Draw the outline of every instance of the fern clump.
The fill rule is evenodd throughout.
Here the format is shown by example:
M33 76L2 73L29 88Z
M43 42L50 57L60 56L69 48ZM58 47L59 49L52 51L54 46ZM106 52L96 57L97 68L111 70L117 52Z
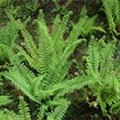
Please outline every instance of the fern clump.
M76 90L81 88L91 82L84 78L84 76L79 76L72 78L67 78L70 66L69 61L70 56L73 54L77 45L86 40L84 39L79 39L79 34L80 28L79 26L81 21L74 25L72 30L71 31L69 36L65 40L64 36L68 22L69 18L72 13L70 12L65 15L62 20L61 20L59 15L57 15L54 21L52 30L50 33L46 24L43 12L40 9L40 13L38 19L37 18L36 22L38 25L38 36L37 45L34 40L32 36L25 27L25 25L19 20L17 23L22 34L24 38L24 46L17 45L18 50L15 52L12 50L9 51L9 58L11 66L10 67L8 71L3 73L3 76L10 80L13 84L31 99L37 103L42 105L40 109L43 115L40 115L39 118L40 120L44 118L44 115L45 117L47 112L49 115L46 120L61 120L63 117L70 103L70 101L66 99L65 95L70 93Z
M90 89L91 93L93 93L95 98L96 98L95 101L90 102L90 104L96 107L100 106L102 111L103 115L109 116L108 112L112 111L114 114L114 109L112 108L119 108L119 104L118 103L120 99L120 82L118 74L117 76L119 66L116 67L115 62L114 56L116 47L116 40L114 40L108 43L105 42L103 38L99 41L98 41L94 38L92 38L89 45L87 54L86 55L84 58L87 64L87 69L85 70L86 78L87 79L93 81L91 85L90 83L88 86ZM107 106L111 107L110 108L109 111L107 111ZM89 102L89 98L88 101Z

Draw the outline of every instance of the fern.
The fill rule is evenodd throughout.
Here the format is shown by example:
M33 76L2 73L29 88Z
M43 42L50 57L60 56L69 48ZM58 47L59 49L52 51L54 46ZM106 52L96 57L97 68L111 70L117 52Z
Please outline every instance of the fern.
M1 95L0 98L0 106L3 106L8 104L12 102L12 100L7 96L5 96Z
M12 102L12 101L11 97L6 94L7 95L2 95L1 93L0 98L0 104L1 110L3 106L4 107ZM0 76L0 90L4 89L3 88L3 83L1 82L3 82L1 77L1 73Z
M7 0L1 0L0 3L0 7L4 7L11 1Z
M90 34L90 36L93 32L98 31L105 33L105 31L102 27L95 25L95 21L97 17L97 15L93 16L94 17L90 17L87 15L87 11L85 6L84 6L80 14L80 20L79 18L80 23L79 28L80 26L79 34L84 37Z
M18 28L15 20L11 14L10 14L6 11L8 18L9 16L10 21L8 21L7 25L1 28L0 29L0 60L3 61L7 59L8 59L8 52L9 50L14 48L16 41L16 40L18 36Z
M25 27L25 25L19 21L18 20L18 25L24 38L25 47L19 46L18 44L17 48L18 48L16 52L12 51L14 50L9 51L9 60L11 65L7 72L4 72L3 75L4 76L11 81L12 85L13 84L31 99L41 105L42 103L38 117L38 120L43 119L47 116L46 113L50 113L47 119L51 119L60 120L62 119L69 105L69 101L65 99L65 95L73 92L76 90L80 89L85 86L92 81L88 81L83 75L83 77L79 76L76 77L71 79L67 79L67 75L69 71L70 66L69 61L69 59L73 53L77 45L85 41L85 39L78 39L79 35L79 33L80 27L79 29L80 22L76 23L76 24L71 31L69 36L64 41L64 35L66 28L71 12L65 15L60 23L59 22L59 18L55 18L54 26L52 32L49 32L49 31L45 22L43 13L44 12L40 11L40 17L36 21L38 25L38 40L37 44L33 42L33 38L32 36ZM25 106L22 102L23 112L21 109L21 114L24 115L23 119L29 119L31 119L30 118L29 114L25 115L23 114L24 110L26 114L28 110L29 109L24 109L24 106ZM57 30L55 35L54 33L54 27L56 30L56 25L58 25L58 32ZM64 105L61 104L61 99L64 103ZM25 118L25 116L28 116L28 118ZM60 46L61 47L56 47L56 46Z
M37 114L37 120L43 120L47 109L47 106L43 105L39 108L38 116Z
M23 97L20 97L19 110L19 115L22 120L31 120L31 118L28 106L26 102L25 103Z
M66 111L69 105L69 102L68 102L64 100L59 101L63 103L62 104L61 106L57 106L54 110L54 111L49 114L47 118L47 120L62 120L62 118L63 118Z
M48 101L47 104L49 105L47 106L43 105L42 106L40 105L38 106L39 110L37 117L37 120L44 120L46 117L46 120L62 120L62 118L63 118L66 111L70 103L71 102L69 102L64 99L56 99L53 101ZM21 95L19 98L18 112L16 113L13 111L7 110L9 109L4 109L1 111L0 112L0 119L3 120L7 119L10 120L24 120L29 119L27 120L32 120L31 117L29 108L27 102L26 103L24 99ZM52 108L48 110L48 108L47 110L48 106L54 106L55 106L55 108L53 111L53 107Z
M99 41L98 41L94 38L92 38L89 45L87 55L83 58L86 60L87 64L87 68L85 72L86 74L86 79L91 79L93 82L88 85L91 91L95 96L96 97L95 102L98 105L96 106L100 106L104 116L109 116L107 109L107 106L108 104L111 109L115 107L113 106L117 106L117 102L119 101L120 97L119 90L120 92L119 81L119 77L115 75L117 70L115 65L114 64L114 60L113 58L115 53L116 45L116 41L114 40L108 43L105 43L103 38ZM93 103L89 103L94 105L94 101Z
M105 11L108 21L109 29L114 33L117 35L119 35L119 27L120 23L119 25L120 15L120 9L119 11L120 7L120 3L119 0L113 0L111 1L107 0L103 0L104 11Z
M18 114L13 111L8 111L10 110L5 109L2 111L0 111L0 116L1 120L6 120L4 119L13 120L17 120L15 119L20 120L27 120L25 119L31 120L30 114L29 110L28 105L24 100L23 97L20 97L19 99L20 103L19 101L19 108L18 106L19 110L19 113Z
M0 111L0 119L3 120L7 120L5 119L10 120L16 120L16 115L15 117L12 117L8 115L3 111ZM18 117L17 118L18 120L21 120L19 119L18 118Z

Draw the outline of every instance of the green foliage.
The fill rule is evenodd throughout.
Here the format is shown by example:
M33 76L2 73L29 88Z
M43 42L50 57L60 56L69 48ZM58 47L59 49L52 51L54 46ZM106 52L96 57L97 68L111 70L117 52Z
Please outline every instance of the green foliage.
M29 1L25 2L23 1L24 2L27 9L33 12L34 12L39 8L40 4L39 5L39 0L34 0L36 1L33 0L31 1L27 2Z
M10 100L8 96L5 96L1 95L0 98L0 107L8 104L12 102L12 100Z
M8 52L11 48L12 50L16 42L16 40L18 36L18 28L16 22L11 14L10 14L6 11L7 14L10 20L11 21L8 21L7 25L3 27L0 28L0 61L4 61L7 57L8 59Z
M9 51L9 56L10 66L9 70L3 73L3 76L10 80L13 84L31 99L36 102L43 105L40 109L41 110L39 115L41 115L37 117L40 119L47 115L43 113L47 113L49 114L47 118L49 120L61 120L63 117L70 103L69 102L65 97L65 95L73 92L76 90L80 89L84 86L91 82L84 78L79 76L74 78L68 79L67 76L70 68L69 59L73 53L77 45L86 40L82 39L78 39L79 35L79 30L80 30L79 26L80 22L79 22L74 26L66 40L64 40L64 36L68 21L71 14L71 12L67 13L63 18L61 21L58 16L57 16L53 25L53 29L50 33L45 22L43 13L44 12L40 11L40 16L36 21L38 25L38 36L37 45L33 39L32 35L26 29L24 24L19 21L18 20L18 25L24 38L24 47L20 46L17 46L18 50L15 52L12 50ZM27 112L29 110L24 108L24 104L22 104L21 109L23 108L24 110L20 110L21 114L23 115L23 119L31 119L29 115L25 115L23 114ZM56 34L54 34L54 33L56 29ZM29 118L24 117L26 116L29 117ZM58 29L55 28L58 27Z
M113 1L107 0L103 0L103 2L104 10L108 20L109 29L117 35L119 34L119 30L120 22L119 24L120 18L120 4L119 0L111 0Z
M12 102L12 99L9 97L11 96L0 94L0 108L4 107ZM1 78L1 72L0 75L0 91L2 91L3 87L3 82Z
M89 104L95 106L93 107L97 107L100 106L103 114L104 116L108 116L110 119L109 112L112 110L113 114L114 113L114 109L113 111L114 106L117 106L119 109L119 105L118 102L120 99L120 82L118 75L115 73L117 73L117 69L114 61L115 61L114 57L116 46L116 40L114 40L108 43L105 43L104 39L102 39L99 41L98 41L94 38L92 38L89 45L87 55L83 58L86 60L87 64L87 68L85 72L86 76L86 80L87 79L94 81L93 84L88 85L89 89L90 87L90 92L93 93L94 97L95 97L95 101L90 102ZM108 110L107 112L107 104L110 108L110 111ZM88 101L89 103L89 100Z
M5 109L1 111L0 112L0 119L3 120L7 119L10 120L17 120L15 119L20 120L27 120L25 119L30 120L31 120L30 116L29 107L28 109L28 104L24 101L23 97L20 97L19 100L19 108L18 106L19 110L19 112L17 115L14 111L10 111L6 109Z
M67 11L67 7L71 4L73 0L69 0L63 3L65 4L61 5L60 4L59 2L61 1L57 0L52 0L52 1L55 5L55 6L52 10L51 12L58 12L59 11L61 13L65 13Z
M0 0L0 7L4 7L11 1L8 0Z
M7 119L10 120L17 120L15 119L20 120L33 120L31 119L30 110L28 106L28 103L26 102L25 101L23 97L21 97L23 96L19 97L19 100L18 113L16 113L13 111L7 110L9 109L4 109L1 111L0 112L0 119L3 120ZM67 100L62 99L58 102L62 102L62 105L61 106L57 106L54 111L51 112L47 110L47 107L43 105L44 106L39 106L40 110L38 113L38 116L36 120L44 120L44 113L47 115L46 118L47 116L46 120L62 120L63 117L69 105L69 102L65 101Z
M80 26L79 24L80 29L80 33L79 34L84 37L89 36L87 35L92 35L95 31L99 31L105 33L105 30L100 26L95 25L95 21L98 16L96 15L92 17L89 17L87 14L87 10L85 6L84 6L80 14L80 21L79 19L80 23Z
M46 22L44 14L42 10L39 10L41 4L39 4L39 0L33 1L24 1L20 6L16 6L13 1L1 0L0 5L1 9L6 7L5 12L7 16L7 22L4 26L0 28L0 86L0 120L29 120L33 119L38 120L63 120L67 110L70 105L74 100L78 107L84 108L77 104L79 98L79 93L81 94L80 101L81 101L93 108L93 106L97 110L101 109L102 114L106 119L106 115L111 120L116 116L119 116L120 108L120 63L118 53L118 47L116 43L120 42L115 40L114 35L119 35L119 22L120 18L119 15L120 11L119 9L120 5L118 0L108 1L110 0L103 0L104 11L105 11L108 21L109 29L115 34L112 34L113 40L108 42L108 38L112 39L108 33L106 38L102 38L99 40L92 37L89 43L89 36L93 35L97 30L103 34L107 32L101 26L96 24L96 21L99 16L97 15L89 18L86 7L84 6L80 14L80 17L77 23L70 21L70 17L74 13L67 11L67 7L72 3L72 0L66 1L64 5L60 5L58 0L53 0L56 7L52 12L58 12L61 14L57 14L55 18L50 25ZM85 54L83 58L84 61L80 61L79 67L76 69L74 65L71 61L72 59L76 59L75 64L78 64L77 60L80 55L80 60L83 54ZM18 97L14 98L14 93L19 96L24 95L26 99L19 97L19 102L17 110L13 110L14 107L17 108L16 105L18 101L17 98ZM86 41L83 37L87 38L87 42L81 47L88 47L86 55L85 53L86 48L82 51L80 44ZM89 113L88 116L92 116L91 119L97 119L99 115ZM35 105L33 110L31 105ZM19 0L15 3L21 3ZM12 105L7 106L10 102ZM80 75L78 72L75 71L80 71ZM43 1L45 3L49 1ZM11 103L12 101L16 103ZM78 73L75 75L74 73Z

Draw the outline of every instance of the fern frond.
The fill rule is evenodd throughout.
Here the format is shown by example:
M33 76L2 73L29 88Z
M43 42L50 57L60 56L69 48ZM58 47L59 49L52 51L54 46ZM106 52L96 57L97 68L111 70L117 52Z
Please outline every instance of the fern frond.
M95 38L92 38L90 43L89 46L87 54L89 55L87 58L87 63L88 65L87 66L89 71L87 71L88 74L92 72L95 74L98 74L99 63L100 61L99 54L101 53L98 52L97 41L96 42Z
M0 111L0 119L3 120L16 120L17 117L12 117L4 112L5 111ZM19 118L18 120L20 120Z
M3 61L6 59L8 59L8 52L9 50L7 46L3 44L0 44L0 60Z
M46 32L47 30L47 34L49 32L47 26L45 19L45 17L43 11L44 10L39 10L39 15L37 19L37 20L41 22L45 29Z
M79 90L79 89L83 88L83 87L93 83L95 83L92 79L88 79L87 77L87 80L85 76L81 76L83 77L77 77L70 80L66 80L66 81L62 83L62 82L57 84L53 86L51 90L55 93L53 94L56 94L55 98L57 98L65 96L67 94L69 94L75 91L75 90Z
M18 29L15 23L11 21L9 22L8 22L7 26L2 27L0 30L0 44L3 44L11 48L13 47L18 36Z
M31 35L27 30L24 25L24 24L21 23L21 21L18 21L18 24L22 33L22 34L25 39L24 42L25 40L25 46L27 50L28 53L29 51L29 53L33 59L36 59L37 57L37 50L36 46L33 41L33 39Z
M43 120L44 118L47 107L48 106L43 105L41 106L40 106L38 115L36 116L38 117L37 120Z
M115 39L112 41L108 43L106 43L102 37L100 41L95 41L95 40L90 41L90 42L86 58L85 57L87 64L87 69L86 79L90 79L94 82L92 84L88 84L88 86L93 94L94 93L95 97L96 95L96 99L95 101L100 107L104 116L107 116L107 111L108 113L107 107L108 105L111 109L114 106L118 107L117 106L117 104L120 99L120 90L119 83L120 85L119 78L116 74L118 70L119 69L115 66L114 65L114 57L116 46L116 41Z
M54 38L52 38L54 43L54 47L56 51L57 54L59 49L59 51L63 49L64 45L64 42L61 40L63 40L63 36L66 30L69 18L72 13L73 12L68 12L63 18L61 22L62 23L58 25L60 26L56 26L59 28L56 30L56 32L53 37Z
M1 94L0 99L0 106L3 106L8 104L12 102L12 100L7 96L2 96Z
M41 40L39 44L38 53L39 68L41 73L44 74L48 73L49 66L52 62L53 61L55 60L53 59L55 56L55 52L53 48L52 39L48 34L42 22L40 21L38 21L39 28L40 40Z
M113 5L112 2L115 2L117 0L109 1L109 0L103 0L104 11L105 11L107 18L108 19L109 29L115 33L118 33L116 32L116 25L114 21L115 21L115 18L113 17L113 14L115 15L118 14L118 11L115 10L117 8L118 9L118 5L116 6L116 8L113 8ZM113 11L116 11L114 14ZM117 17L118 15L116 16L118 20L118 17ZM114 10L113 9L114 9Z
M20 116L13 111L10 111L6 109L4 111L6 112L4 114L10 118L10 120L21 120Z
M54 111L51 112L49 116L48 114L47 120L62 120L62 119L64 116L69 105L69 102L65 100L60 101L62 102L62 105L55 108Z
M112 64L111 63L112 60L114 55L116 46L115 45L116 42L114 41L110 43L106 45L106 46L103 50L102 48L100 55L101 53L101 75L104 76L105 74L109 74L109 70L110 72L113 68Z
M84 37L90 34L90 36L93 32L97 31L104 32L105 34L105 30L100 26L95 25L95 21L98 16L96 15L92 17L89 17L87 14L87 10L85 6L84 6L81 11L80 16L79 23L80 21L79 28L79 35L83 36Z
M9 73L5 72L2 74L8 79L21 90L28 96L29 96L29 98L37 102L38 102L34 96L33 94L32 96L31 87L30 89L30 84L28 84L28 83L19 72L12 70L10 70Z
M19 115L22 120L31 120L30 111L28 107L28 104L25 102L23 97L18 98L20 99L19 102L19 108L18 106L19 110Z
M57 14L53 23L52 33L51 33L54 38L54 34L55 36L57 29L58 31L58 26L60 26L61 22L60 15L58 13L58 16Z

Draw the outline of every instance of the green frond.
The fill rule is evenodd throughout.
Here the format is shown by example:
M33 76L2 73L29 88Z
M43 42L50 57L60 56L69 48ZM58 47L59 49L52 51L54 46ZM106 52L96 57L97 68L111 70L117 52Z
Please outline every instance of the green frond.
M113 58L114 58L115 51L116 47L116 41L115 39L109 43L105 42L105 38L104 37L100 39L100 41L95 40L97 39L92 39L90 42L85 59L87 63L87 67L86 70L87 74L84 75L86 76L85 78L94 82L88 83L88 87L89 87L91 92L95 95L96 99L95 101L98 107L99 105L101 109L104 116L107 116L109 110L107 110L107 106L108 106L112 109L113 106L116 106L117 109L117 104L120 99L120 88L119 86L120 84L118 75L116 75L119 70L118 69L115 65L114 62L115 62Z
M116 21L119 25L118 21L119 23L120 17L120 1L118 0L111 0L111 3L113 7L112 7L114 19L116 17L115 23Z
M33 68L38 70L38 66L37 65L34 61L34 58L33 58L28 54L26 50L22 49L24 48L20 46L17 46L17 47L19 51L18 55L19 54L22 58L23 56L23 59L27 60L28 64ZM36 61L37 63L37 60Z
M119 10L120 6L118 6L119 4L118 5L118 0L111 0L113 1L107 0L103 0L104 11L106 14L108 20L109 28L109 29L115 33L117 33L116 30L116 21L118 21L119 17Z
M92 38L89 45L87 55L88 55L87 60L87 69L88 67L87 71L88 69L87 74L88 74L92 72L94 74L98 74L98 70L99 66L100 62L99 64L100 60L100 59L99 55L100 57L99 53L100 54L98 50L97 42L95 38Z
M21 55L20 57L19 53L14 54L16 53L13 52L11 51L10 50L8 54L11 65L13 65L13 69L12 67L13 70L19 72L17 73L21 73L23 78L29 83L33 82L31 81L31 77L33 79L35 77L34 73L27 68L22 62L21 57L20 59Z
M67 94L69 94L75 91L75 90L79 90L83 88L85 86L89 85L93 83L94 83L96 82L91 79L89 79L84 76L80 77L76 77L72 79L68 80L67 80L64 82L59 83L53 86L51 90L55 93L53 94L56 94L55 98L57 98L65 96Z
M14 70L10 70L9 72L4 72L3 75L8 79L16 86L17 86L17 88L21 90L28 96L29 96L29 98L37 102L38 102L32 93L31 88L29 83L28 85L28 83L24 78L21 73L18 72Z
M60 101L62 102L62 105L55 108L54 111L53 111L48 115L47 120L62 120L64 116L69 105L69 102L65 100Z
M29 55L30 53L30 56L34 59L38 58L37 57L37 49L35 44L31 35L27 30L24 25L24 24L21 23L21 21L18 21L18 24L20 28L22 34L24 38L25 46L25 47L27 51Z
M37 116L37 120L43 120L46 112L47 106L43 105L41 107L40 105L39 111Z
M0 61L5 61L3 60L8 59L8 50L9 50L7 46L3 44L0 44Z
M19 110L18 113L16 113L13 111L7 110L9 109L4 109L1 111L0 112L0 119L3 120L7 120L5 119L10 120L28 120L26 119L31 120L30 112L28 106L29 105L25 102L23 97L21 97L23 96L19 97L19 107L18 105Z
M69 57L72 55L78 43L82 43L80 42L84 41L84 39L80 39L82 40L79 40L67 45L61 56L60 55L58 59L56 59L56 62L52 65L51 66L51 72L50 70L49 75L47 79L50 81L53 81L53 84L58 83L62 81L63 81L66 76L68 72L68 70L70 66L68 62Z
M42 23L45 29L45 31L49 32L48 31L46 23L45 18L43 11L43 10L40 9L39 11L39 15L37 19L39 21Z
M0 119L3 120L16 120L16 117L12 117L4 112L5 111L0 111ZM18 120L20 120L19 118Z
M8 97L10 96L5 96L1 95L0 98L0 106L3 106L8 104L12 102L12 100Z
M20 116L13 111L6 110L6 109L4 110L5 113L4 114L5 116L8 116L8 118L10 118L10 120L23 120L20 118ZM8 120L9 120L9 119Z
M54 61L55 56L55 52L53 46L52 39L47 32L46 29L41 21L38 21L39 33L40 37L40 41L38 51L38 59L40 72L43 74L47 74L49 70L49 67L52 62L53 61Z
M92 17L89 17L87 14L87 10L85 6L84 6L81 11L80 16L79 23L80 21L79 28L79 35L80 35L84 37L88 35L90 35L94 32L97 31L104 32L105 34L105 30L100 26L95 25L95 21L98 16L96 15Z
M101 75L104 76L104 75L109 73L109 70L110 72L113 68L112 64L111 63L115 52L116 46L116 41L111 41L113 42L109 43L102 49L100 55L101 53Z
M84 18L87 14L87 11L86 6L83 6L83 7L80 13L80 18Z
M54 38L54 34L55 36L57 29L58 31L58 26L60 26L61 22L60 16L61 15L57 14L54 21L53 20L53 24L52 33L51 33Z
M23 97L18 98L20 99L19 102L19 108L18 106L19 110L19 115L21 119L22 120L31 120L30 111L28 107L28 104L25 102Z
M66 30L68 24L69 18L72 13L73 12L68 12L63 18L61 22L62 23L58 25L60 26L56 26L58 27L56 31L56 32L52 38L54 43L54 47L56 51L57 54L62 48L63 50L64 44L64 42L62 40L64 39L63 36ZM59 21L58 20L58 22L59 22ZM59 50L59 51L58 52L58 50Z
M17 51L9 51L9 55L10 67L6 73L5 71L2 75L9 80L10 80L13 85L19 89L28 97L32 100L40 105L44 105L39 107L40 108L37 119L42 120L46 118L49 120L61 120L63 117L69 105L67 99L66 101L65 95L66 95L82 88L92 81L91 78L89 81L85 76L83 77L76 77L72 79L68 80L67 77L69 70L70 66L69 59L71 57L75 50L78 44L80 44L86 40L84 39L79 39L80 27L79 29L80 22L74 25L70 34L66 40L64 40L64 34L66 31L66 29L71 12L70 12L64 16L62 20L60 20L59 15L57 17L54 22L53 29L57 29L56 30L56 34L52 34L54 30L51 32L49 32L48 28L45 21L44 15L42 11L40 11L40 15L38 19L36 21L38 24L38 41L37 46L33 39L31 34L29 33L25 27L26 26L19 21L18 20L18 24L22 33L24 40L25 46L16 46ZM28 108L24 101L20 99L19 115L22 120L26 119L30 120L30 113ZM59 24L58 29L57 28L57 24L58 26Z
M3 44L7 46L10 46L10 48L13 47L14 44L18 36L18 29L15 23L11 21L9 22L8 22L6 26L2 27L0 30L0 44Z
M112 16L112 11L111 7L112 7L110 3L112 2L108 0L104 0L103 3L103 4L105 11L106 14L108 19L109 26L111 30L115 30L115 25L114 20Z

